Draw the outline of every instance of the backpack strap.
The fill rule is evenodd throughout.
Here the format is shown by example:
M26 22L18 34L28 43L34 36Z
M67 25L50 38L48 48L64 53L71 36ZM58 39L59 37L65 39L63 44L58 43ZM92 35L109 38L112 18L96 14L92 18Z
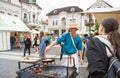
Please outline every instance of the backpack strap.
M71 37L71 32L70 35L73 45L74 46L77 51L79 49L77 49L72 36Z
M114 54L110 59L113 61L110 63L107 73L109 71L115 62L119 61L119 59L117 59L117 58ZM112 52L109 46L103 42L102 41L103 45L105 45L107 47L111 54L112 54ZM116 72L116 78L118 78L119 70L120 72L120 67L119 67Z

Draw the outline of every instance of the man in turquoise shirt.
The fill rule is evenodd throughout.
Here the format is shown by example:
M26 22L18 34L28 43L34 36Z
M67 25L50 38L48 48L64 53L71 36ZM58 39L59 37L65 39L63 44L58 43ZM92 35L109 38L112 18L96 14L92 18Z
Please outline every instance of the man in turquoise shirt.
M64 43L63 50L65 54L73 54L77 52L77 50L82 50L82 41L81 41L81 38L79 37L79 35L74 36L73 38L76 48L74 46L71 38L71 39L70 32L64 33L63 35L61 35L61 37L57 38L57 44L61 44L62 41ZM77 48L77 49L76 49Z
M75 67L77 68L77 72L79 73L79 69L78 58L78 52L80 56L80 64L83 64L82 55L82 41L80 37L81 36L79 36L76 34L77 28L78 27L73 21L70 25L69 30L70 31L63 34L48 46L47 46L45 50L46 52L51 49L51 47L57 44L61 44L61 42L65 44L63 46L63 50L64 54L63 52L63 58L66 57L73 57L75 60ZM68 66L68 60L70 59L66 60L66 63L64 58L64 61L62 58L61 63L63 65ZM69 66L73 66L74 65L72 61L71 63L69 60ZM72 39L73 37L73 41Z

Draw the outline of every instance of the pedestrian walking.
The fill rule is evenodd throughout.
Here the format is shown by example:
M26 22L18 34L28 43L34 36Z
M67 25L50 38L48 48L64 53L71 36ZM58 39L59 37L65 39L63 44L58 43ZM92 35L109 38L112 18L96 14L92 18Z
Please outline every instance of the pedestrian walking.
M10 43L11 49L12 51L15 47L15 43L16 39L14 35L12 34L10 37Z
M51 38L50 34L46 34L47 39L46 44L46 46L50 44L51 42Z
M120 35L118 31L119 25L117 20L113 18L107 18L103 20L99 27L98 34L99 32L99 35L94 37L95 38L90 39L87 45L87 51L88 67L89 74L88 78L108 78L106 77L105 77L108 70L109 64L109 60L112 56L113 54L117 55L117 56L120 60ZM112 54L109 50L104 44L105 44L110 47L110 48L112 52Z
M22 34L20 34L20 48L21 50L24 46L24 35Z
M40 39L39 52L39 56L40 58L44 58L45 57L45 53L46 43L47 38L45 36L43 31L41 31L40 34Z
M26 54L27 49L28 51L29 56L31 52L30 52L31 40L29 35L25 36L24 44L25 43L24 53L23 57L24 56L25 58Z
M79 73L79 67L78 56L78 52L80 56L80 64L83 64L82 55L82 41L79 35L76 34L77 28L78 26L73 22L72 22L69 27L69 32L66 32L64 33L49 45L47 46L45 50L46 52L50 50L52 47L53 46L57 44L59 44L64 43L62 49L63 58L67 58L66 57L69 59L62 59L61 61L61 65L73 67L71 66L74 66L74 63L73 63L71 58L74 58L75 60L75 66L77 69L77 73Z
M38 47L40 43L39 36L37 33L34 39L33 49L34 48L35 48L35 52L38 53Z

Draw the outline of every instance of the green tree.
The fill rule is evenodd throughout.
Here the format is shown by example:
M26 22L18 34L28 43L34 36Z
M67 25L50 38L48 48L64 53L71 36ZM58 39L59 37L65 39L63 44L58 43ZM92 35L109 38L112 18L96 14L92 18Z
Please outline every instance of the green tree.
M99 26L98 22L97 21L96 19L95 21L95 30L94 31L98 30Z

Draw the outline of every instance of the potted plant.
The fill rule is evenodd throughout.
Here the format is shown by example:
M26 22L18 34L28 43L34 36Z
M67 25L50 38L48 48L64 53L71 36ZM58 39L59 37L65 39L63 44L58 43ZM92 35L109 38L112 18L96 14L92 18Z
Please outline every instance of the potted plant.
M91 33L91 28L94 24L94 22L92 21L90 22L86 22L85 24L88 28L89 26L89 33Z

